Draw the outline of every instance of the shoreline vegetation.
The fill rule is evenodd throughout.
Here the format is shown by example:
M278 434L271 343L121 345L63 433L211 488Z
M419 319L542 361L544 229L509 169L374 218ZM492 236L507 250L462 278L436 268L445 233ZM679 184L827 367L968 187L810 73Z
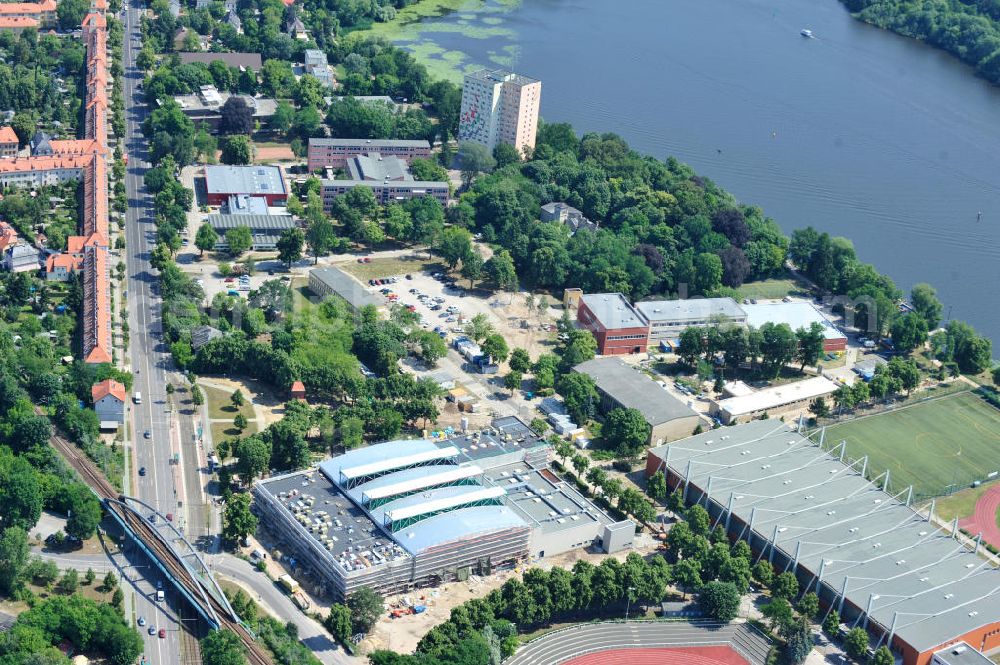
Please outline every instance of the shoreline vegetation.
M354 39L381 39L407 51L421 64L425 66L431 76L459 84L466 72L480 67L483 63L473 63L468 54L460 50L448 49L435 41L432 35L461 32L463 37L477 39L506 38L513 40L515 33L511 30L503 27L503 19L497 15L520 5L521 0L420 0L398 10L394 18L383 22L369 21L346 30L344 34ZM514 43L503 46L491 59L496 66L510 66L512 57L518 48ZM461 12L461 20L453 24L448 23L429 26L424 20L444 17L457 12Z
M1000 3L996 0L976 0L965 3L955 0L840 0L856 19L882 29L919 40L951 54L973 67L978 75L995 85L1000 85Z

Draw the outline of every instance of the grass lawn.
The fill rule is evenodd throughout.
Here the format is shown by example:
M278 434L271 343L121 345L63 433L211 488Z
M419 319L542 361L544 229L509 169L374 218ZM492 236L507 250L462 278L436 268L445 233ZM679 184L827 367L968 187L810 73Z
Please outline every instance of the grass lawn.
M400 257L375 258L369 263L363 264L356 261L337 265L337 267L354 276L366 284L370 279L397 276L429 270L443 270L445 265L436 259L429 259L424 256L417 258L408 256Z
M255 414L253 409L249 402L249 398L244 394L245 402L238 410L231 402L231 393L216 388L200 385L200 387L205 397L209 413L210 419L223 418L231 420L236 417L237 413L242 413L247 420L255 419Z
M244 436L248 436L258 431L256 422L251 421L242 432L236 429L231 423L223 422L215 422L211 423L211 433L213 442L217 445L222 440Z
M825 443L829 448L846 439L848 456L853 459L869 455L869 474L872 478L889 468L891 489L898 491L912 484L917 498L946 494L950 485L966 486L1000 468L1000 459L995 452L1000 445L1000 411L972 393L966 392L890 412L843 423L827 428Z
M935 503L935 514L944 520L950 521L956 518L961 519L973 515L975 505L981 496L996 483L985 483L979 487L963 489L948 496L938 498Z
M747 283L737 289L741 298L766 299L780 299L788 295L801 295L805 294L805 290L795 281L791 279L770 279L757 282Z

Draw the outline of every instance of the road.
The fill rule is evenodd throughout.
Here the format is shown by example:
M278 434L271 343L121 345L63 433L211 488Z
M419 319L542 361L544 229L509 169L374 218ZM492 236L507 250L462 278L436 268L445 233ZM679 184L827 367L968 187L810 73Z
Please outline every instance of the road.
M209 565L216 577L228 578L242 587L269 613L282 621L290 621L296 625L300 641L308 647L320 661L326 665L360 665L365 660L349 655L338 647L326 631L314 620L304 614L293 605L287 594L266 576L246 561L227 554L221 554L209 557Z
M125 13L123 64L125 72L124 87L126 119L126 152L129 158L126 176L126 189L129 202L126 218L127 289L128 293L130 341L129 357L134 377L134 390L142 395L141 403L132 405L131 431L134 448L131 482L132 494L165 514L172 514L179 520L184 499L184 483L178 483L177 471L181 466L169 464L172 457L180 452L180 430L169 405L166 387L168 380L176 380L170 374L170 357L160 340L162 331L157 279L149 263L150 252L156 240L151 196L145 190L143 176L149 166L146 142L140 130L147 113L142 94L136 89L143 75L134 65L140 38L140 11L132 6ZM175 594L169 593L170 585L152 574L154 569L149 568L136 596L136 613L158 630L163 627L167 631L165 639L143 633L147 659L152 665L182 663L182 641L191 642L183 633L178 612L189 611ZM162 583L168 592L165 607L155 601L156 583Z

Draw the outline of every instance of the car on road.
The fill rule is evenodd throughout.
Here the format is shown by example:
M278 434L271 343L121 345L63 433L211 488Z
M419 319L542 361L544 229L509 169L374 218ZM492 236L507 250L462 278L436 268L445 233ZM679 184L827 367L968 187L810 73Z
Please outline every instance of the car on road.
M156 634L156 628L153 626L149 626L149 627L147 631L148 635L152 636Z
M158 635L160 639L164 639L166 636L166 630L163 628L161 628Z
M141 627L146 625L146 621L144 617L140 616L137 621L138 625Z
M167 513L166 515L166 519L171 522L173 521L174 517L173 513Z
M140 467L138 471L138 475L141 476L146 476L146 467Z
M151 431L147 429L147 430L144 431L143 436L146 439L151 439Z

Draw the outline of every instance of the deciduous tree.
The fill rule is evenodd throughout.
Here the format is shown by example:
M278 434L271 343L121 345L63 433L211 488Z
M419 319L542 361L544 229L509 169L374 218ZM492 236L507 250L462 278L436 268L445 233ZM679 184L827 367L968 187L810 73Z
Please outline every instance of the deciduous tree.
M251 499L249 494L245 493L231 494L227 502L223 515L223 522L222 535L224 540L231 544L242 542L245 538L256 530L258 522L257 518L250 510Z

